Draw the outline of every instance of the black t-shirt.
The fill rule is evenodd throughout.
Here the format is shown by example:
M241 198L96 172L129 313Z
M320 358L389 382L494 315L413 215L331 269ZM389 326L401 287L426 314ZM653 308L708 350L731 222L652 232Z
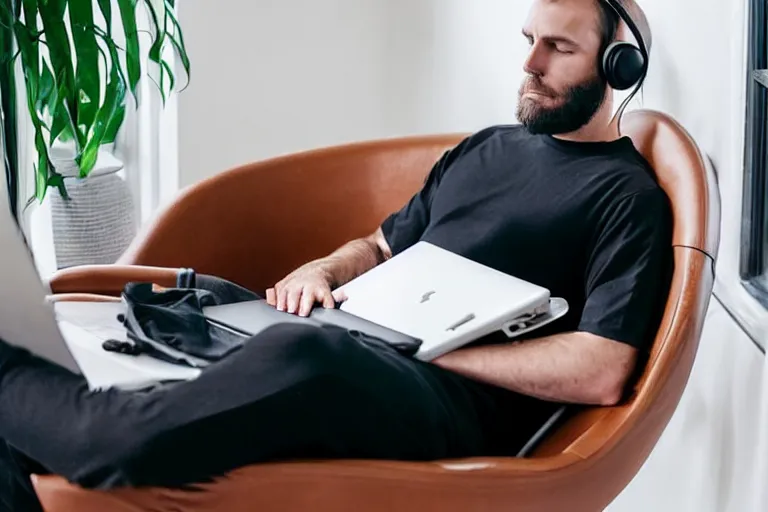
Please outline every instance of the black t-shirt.
M548 288L553 296L566 298L570 307L567 316L533 333L530 337L570 331L585 331L647 350L657 329L667 292L672 261L672 219L669 201L646 160L636 150L628 136L609 142L569 142L546 135L534 135L519 125L491 127L474 134L443 155L430 172L422 188L403 208L383 221L382 230L395 255L420 240L424 240L514 276Z

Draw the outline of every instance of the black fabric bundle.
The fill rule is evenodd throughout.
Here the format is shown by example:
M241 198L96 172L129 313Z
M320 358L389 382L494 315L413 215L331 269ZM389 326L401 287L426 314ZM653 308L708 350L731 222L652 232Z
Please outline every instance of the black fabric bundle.
M151 282L128 283L123 290L122 298L126 306L125 313L118 318L126 328L128 342L112 340L105 342L103 346L105 350L131 354L146 353L163 360L185 364L195 367L202 367L219 360L240 349L247 338L243 335L209 323L203 313L203 307L260 299L258 295L233 283L217 277L202 275L197 276L189 269L179 274L177 287L155 290Z

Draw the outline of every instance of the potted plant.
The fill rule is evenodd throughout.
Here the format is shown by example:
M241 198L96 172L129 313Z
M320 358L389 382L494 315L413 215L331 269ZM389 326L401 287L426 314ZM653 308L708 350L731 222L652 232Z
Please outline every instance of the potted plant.
M123 166L111 151L129 106L138 107L137 87L143 78L150 77L159 89L164 102L176 85L171 66L164 56L169 45L179 58L188 77L190 66L181 29L175 14L175 0L0 0L0 103L7 154L4 164L16 215L34 203L43 204L49 188L55 189L49 198L52 214L53 237L58 268L87 263L112 263L134 236L136 230L131 196L126 183L117 173ZM25 169L17 150L23 116L32 124L35 162ZM33 173L35 193L27 199L20 185L28 176L24 173ZM139 37L141 32L149 32L151 45L144 52ZM150 31L141 31L136 21L146 14ZM156 79L148 73L150 64L155 71Z

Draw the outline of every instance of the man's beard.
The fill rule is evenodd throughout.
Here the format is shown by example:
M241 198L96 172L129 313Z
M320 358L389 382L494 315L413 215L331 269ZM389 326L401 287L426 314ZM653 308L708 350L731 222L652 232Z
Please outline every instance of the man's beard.
M517 115L518 119L531 133L556 134L570 133L586 125L592 118L603 103L606 87L605 81L599 75L583 83L569 87L563 94L558 94L544 86L537 77L531 76L524 81L520 88ZM523 94L529 90L543 93L554 99L565 98L562 104L553 108L547 108L528 98L523 98Z

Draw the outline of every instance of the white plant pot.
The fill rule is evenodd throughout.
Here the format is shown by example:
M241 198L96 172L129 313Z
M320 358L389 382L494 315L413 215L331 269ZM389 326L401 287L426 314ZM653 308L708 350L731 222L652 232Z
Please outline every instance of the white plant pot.
M51 151L52 160L58 172L65 176L65 185L70 199L64 199L56 189L50 189L47 196L50 203L53 243L57 269L89 264L110 264L115 262L128 246L136 234L136 227L134 203L128 185L118 173L123 164L106 149L101 149L96 165L87 178L77 179L77 170L72 160Z

